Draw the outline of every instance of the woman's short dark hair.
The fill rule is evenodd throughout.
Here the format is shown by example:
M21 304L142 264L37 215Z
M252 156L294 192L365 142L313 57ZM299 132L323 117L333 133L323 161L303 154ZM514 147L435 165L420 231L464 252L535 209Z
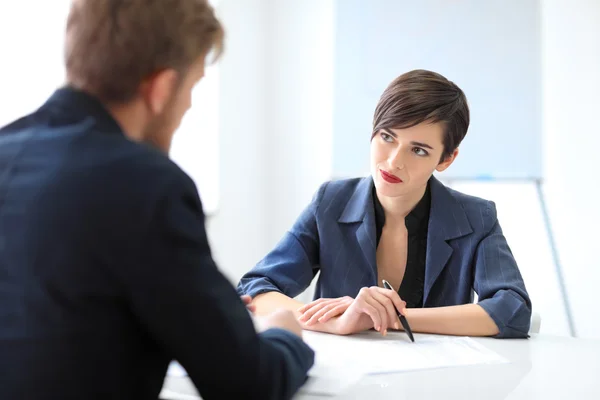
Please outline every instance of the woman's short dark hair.
M381 96L374 113L372 137L382 129L402 129L409 128L424 122L436 123L441 122L445 126L443 140L444 148L440 162L444 160L454 152L466 135L470 120L469 109L466 97L462 90L455 84L439 74L431 71L423 70L413 70L398 77L390 83Z

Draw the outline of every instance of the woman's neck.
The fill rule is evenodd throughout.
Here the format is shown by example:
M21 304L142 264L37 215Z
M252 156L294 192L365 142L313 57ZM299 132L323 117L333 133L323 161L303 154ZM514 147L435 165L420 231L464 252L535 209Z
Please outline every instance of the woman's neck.
M426 191L427 187L425 184L424 186L404 195L393 197L384 196L377 194L379 200L383 208L386 220L391 222L404 220L404 219L415 207L423 197Z

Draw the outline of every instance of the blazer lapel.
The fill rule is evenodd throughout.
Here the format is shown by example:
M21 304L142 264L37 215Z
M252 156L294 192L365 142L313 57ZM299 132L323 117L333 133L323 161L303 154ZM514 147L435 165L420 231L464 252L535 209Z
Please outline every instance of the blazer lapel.
M346 205L338 221L340 224L350 224L361 223L356 232L356 238L365 259L369 267L369 279L374 286L377 281L376 250L376 235L375 216L372 195L372 187L373 183L371 177L361 179L352 196Z
M425 304L434 284L447 264L453 250L447 241L467 235L473 232L472 228L462 207L445 186L434 177L430 179L431 201L430 217L428 227L428 236L426 254L426 267L423 304Z

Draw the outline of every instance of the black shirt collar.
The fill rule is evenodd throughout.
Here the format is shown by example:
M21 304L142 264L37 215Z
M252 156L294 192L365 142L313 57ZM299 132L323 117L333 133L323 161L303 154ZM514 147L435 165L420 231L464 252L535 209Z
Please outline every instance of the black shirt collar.
M424 195L422 198L406 217L405 221L409 235L415 233L424 227L427 227L429 219L431 200L430 186L428 182ZM375 212L376 223L378 232L380 233L385 223L385 213L376 193L375 187L373 184L372 194Z

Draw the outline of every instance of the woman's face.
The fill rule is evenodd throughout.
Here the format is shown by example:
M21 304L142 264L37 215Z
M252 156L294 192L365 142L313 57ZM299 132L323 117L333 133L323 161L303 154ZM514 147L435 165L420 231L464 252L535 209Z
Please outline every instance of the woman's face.
M403 129L384 129L376 132L371 141L371 172L377 192L382 196L395 197L406 195L418 190L422 190L435 170L442 171L449 167L458 154L458 149L440 164L440 160L444 149L443 143L444 127L441 123L431 123L425 122L412 127Z

